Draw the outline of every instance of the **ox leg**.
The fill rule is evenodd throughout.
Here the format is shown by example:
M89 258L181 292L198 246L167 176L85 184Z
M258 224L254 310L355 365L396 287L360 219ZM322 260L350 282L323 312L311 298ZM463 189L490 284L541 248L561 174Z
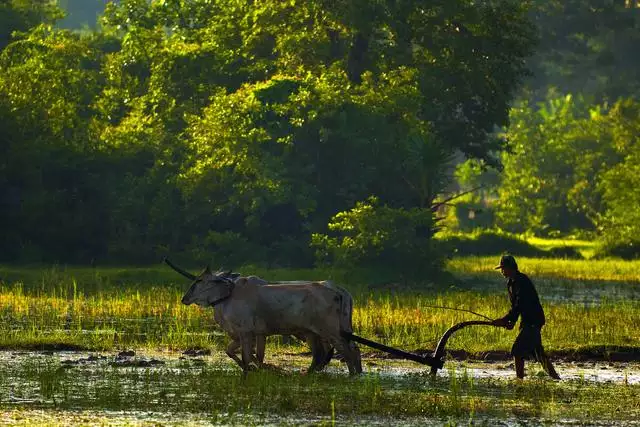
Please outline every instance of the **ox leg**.
M359 349L353 342L341 337L335 341L335 346L339 352L343 355L348 367L350 375L356 375L362 373L361 361L361 357Z
M316 370L319 371L323 370L330 362L334 354L334 348L330 342L316 335L314 338L314 345L316 346L317 350L313 352L314 360L316 364Z
M323 357L321 361L321 365L320 370L321 370L329 364L333 357L335 350L334 346L328 341L323 339L319 339L323 350Z
M258 366L262 366L264 364L264 360L266 343L266 336L262 335L258 335L260 336L256 336L256 362Z
M358 346L357 345L354 341L349 341L349 346L352 353L354 357L354 361L355 369L356 373L358 374L362 373L362 368L361 353Z
M255 342L255 348L252 352L252 361L258 366L262 366L264 359L264 352L266 344L266 337L262 336L256 336ZM228 346L226 350L226 354L231 358L242 368L243 364L241 360L237 355L240 351L241 347L241 343L238 339L234 339ZM255 351L255 356L253 355L253 351Z
M228 346L226 350L226 354L232 359L242 368L243 368L243 363L237 355L238 350L241 348L241 344L239 340L235 339L233 339L231 343Z
M256 338L253 334L249 333L244 334L240 337L240 341L242 349L242 368L245 375L251 368L251 362L253 361L254 357L253 351Z
M312 360L311 364L308 369L308 372L321 371L327 365L329 360L331 356L328 357L328 352L329 348L325 344L321 337L315 334L309 334L306 340L311 349L312 355Z

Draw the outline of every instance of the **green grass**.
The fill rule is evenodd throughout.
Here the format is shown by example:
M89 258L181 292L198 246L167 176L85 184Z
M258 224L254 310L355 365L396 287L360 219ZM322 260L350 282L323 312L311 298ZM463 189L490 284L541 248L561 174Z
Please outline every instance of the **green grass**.
M527 274L535 281L540 278L557 280L563 283L593 282L595 287L600 286L606 286L610 283L617 282L629 287L637 286L640 282L640 261L629 261L612 259L592 260L577 260L517 257L519 269ZM475 278L480 277L493 280L497 274L493 268L498 264L499 256L489 257L472 257L454 258L448 262L447 269L459 278Z
M187 284L173 272L161 266L156 268L111 268L98 270L82 268L53 269L32 267L25 272L26 281L0 285L0 348L35 348L60 344L82 348L104 350L129 347L177 350L193 347L220 348L226 339L213 322L212 310L182 305L180 299ZM640 341L640 328L635 327L635 319L640 318L640 305L634 297L638 292L640 262L567 260L519 258L521 269L530 274L539 289L547 314L548 324L542 332L548 350L559 351L597 346L630 346ZM503 315L509 309L503 280L493 268L496 258L454 258L447 266L453 277L449 282L415 284L409 287L393 284L371 288L364 283L341 283L351 290L355 298L354 329L359 335L406 349L427 349L435 347L436 340L452 324L473 318L471 314L432 308L428 306L444 306L468 309L493 318ZM486 327L464 329L451 340L450 347L475 353L509 349L513 338L513 332ZM340 277L335 271L260 271L244 269L273 279ZM0 274L4 277L18 277L21 270L2 268Z

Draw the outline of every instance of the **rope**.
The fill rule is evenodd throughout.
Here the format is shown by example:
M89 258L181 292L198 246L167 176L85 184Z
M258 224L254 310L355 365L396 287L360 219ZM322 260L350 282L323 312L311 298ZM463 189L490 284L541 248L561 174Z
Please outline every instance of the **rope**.
M486 316L470 310L457 308L442 306L423 305L422 307L431 308L444 309L456 311L467 312L491 321L494 320Z

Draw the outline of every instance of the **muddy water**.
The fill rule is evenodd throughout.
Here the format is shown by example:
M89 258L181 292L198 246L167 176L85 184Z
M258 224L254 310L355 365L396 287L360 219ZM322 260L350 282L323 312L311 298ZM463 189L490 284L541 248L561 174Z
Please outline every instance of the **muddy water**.
M640 384L640 362L592 362L576 363L560 362L555 364L557 370L561 376L563 381L575 381L599 383L609 383L635 385ZM515 375L513 363L497 362L469 362L447 361L444 368L438 372L438 376L448 377L452 375L479 378L513 379ZM427 373L429 368L393 361L381 363L377 362L365 362L368 371L379 375L396 377L410 374ZM547 377L537 363L526 363L526 375L534 378Z
M0 351L0 372L12 371L9 367L37 360L59 361L63 367L81 366L85 369L107 365L118 367L133 367L178 370L182 369L178 363L184 360L196 364L214 363L218 367L236 371L236 366L228 364L228 360L222 352L215 352L194 357L178 353L119 353L53 352ZM597 361L569 362L562 361L554 363L563 381L575 381L599 383L612 383L630 385L640 385L640 362L613 362ZM480 378L513 379L515 374L512 362L483 362L447 360L443 369L438 372L438 376L449 377L453 375ZM364 374L396 377L429 373L429 367L407 361L392 359L372 359L364 357L363 362ZM285 370L303 372L309 361L308 355L284 354L279 356L268 355L269 362L275 366L286 366ZM537 363L527 361L526 372L528 377L544 377L545 375ZM334 360L325 371L337 374L346 374L345 366Z
M86 409L52 409L52 401L41 392L43 381L29 374L28 366L51 363L73 373L76 366L82 371L97 373L89 379L99 385L99 374L112 367L123 367L124 371L140 368L163 375L169 373L188 374L195 366L214 365L219 369L240 372L227 359L222 352L193 356L176 353L143 353L131 354L71 352L35 352L3 351L0 357L0 425L139 425L333 425L409 426L446 424L453 420L429 417L415 417L405 418L365 415L352 416L339 414L334 417L327 415L290 414L283 416L268 414L226 413L208 414L187 412L181 413L167 407L167 412L129 410L117 411ZM583 362L577 363L559 362L557 368L564 382L629 384L634 385L640 384L640 363L604 362ZM507 380L514 378L513 365L508 362L462 362L450 360L437 375L442 378L467 378ZM392 378L398 387L428 372L428 368L411 362L396 360L364 358L365 377ZM268 360L280 369L301 373L309 362L307 355L285 354L277 356L269 353ZM493 418L474 416L474 425L518 426L523 425L549 425L544 420L513 418ZM345 365L333 360L327 370L331 374L347 376ZM536 364L527 364L527 374L534 379L544 375ZM553 425L585 425L584 420L554 419ZM640 426L640 421L626 421L615 425ZM454 420L452 425L467 425L469 420ZM609 422L595 421L587 425L608 426ZM135 387L124 380L123 387ZM447 381L440 384L446 387Z

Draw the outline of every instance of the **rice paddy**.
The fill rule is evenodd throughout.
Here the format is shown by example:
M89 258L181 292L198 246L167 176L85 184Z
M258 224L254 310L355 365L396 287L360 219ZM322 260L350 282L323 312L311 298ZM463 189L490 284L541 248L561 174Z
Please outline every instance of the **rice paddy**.
M490 327L470 327L454 335L447 348L451 351L443 373L433 380L422 366L393 359L363 346L365 374L353 379L340 361L332 361L326 373L303 375L310 360L306 346L296 342L284 344L279 337L269 337L266 360L274 368L250 373L246 379L222 350L229 339L213 324L213 310L181 305L180 299L188 283L164 266L116 268L56 267L0 267L0 402L0 424L199 425L350 425L355 423L420 425L517 424L576 423L637 425L640 414L640 386L634 379L639 369L640 339L640 262L601 260L559 260L518 258L522 270L530 275L539 291L549 321L543 330L544 346L559 363L559 373L581 359L604 364L556 383L545 378L535 364L527 364L528 378L521 382L513 379L508 353L516 332ZM504 315L509 308L503 279L493 268L496 257L451 259L447 267L450 277L422 283L369 282L340 271L266 271L246 266L239 271L276 280L331 278L351 291L355 299L354 324L355 334L392 346L419 353L432 352L440 335L454 323L477 318L472 313L432 308L436 306L467 309L492 318ZM618 370L609 380L590 380L592 373L602 369ZM488 376L466 366L470 363L483 363L488 358ZM124 350L135 350L134 363L122 363Z

